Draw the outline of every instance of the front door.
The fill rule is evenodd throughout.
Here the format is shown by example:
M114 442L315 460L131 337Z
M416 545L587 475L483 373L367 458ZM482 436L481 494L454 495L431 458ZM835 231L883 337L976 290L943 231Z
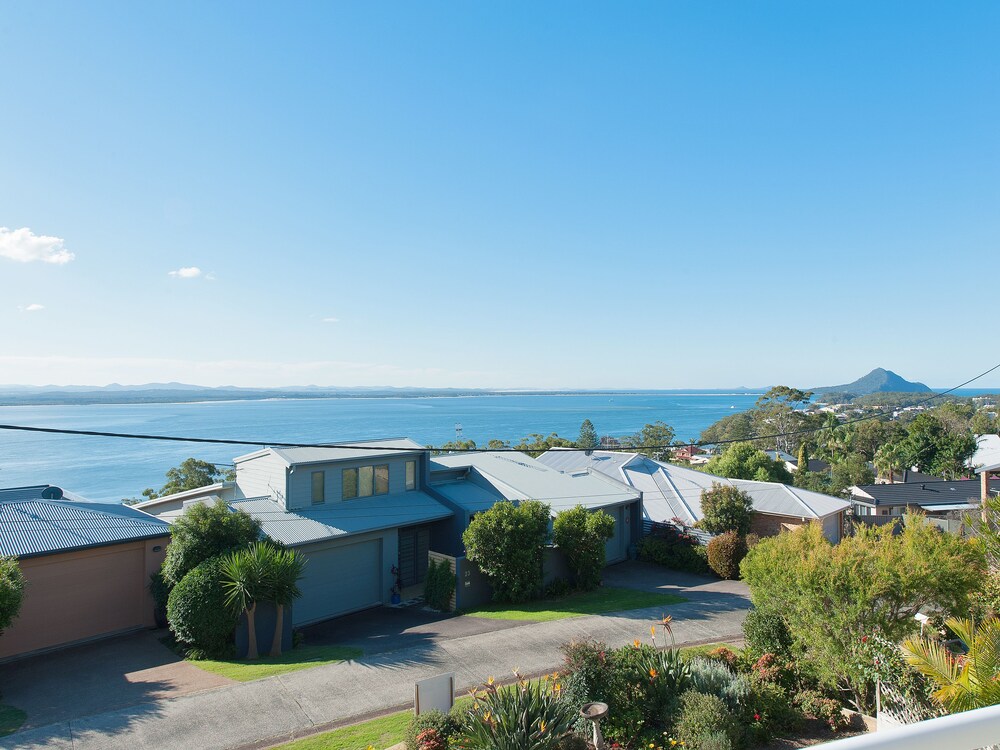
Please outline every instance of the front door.
M424 582L426 575L428 564L429 541L430 533L428 527L413 527L399 530L399 565L401 584L403 588Z

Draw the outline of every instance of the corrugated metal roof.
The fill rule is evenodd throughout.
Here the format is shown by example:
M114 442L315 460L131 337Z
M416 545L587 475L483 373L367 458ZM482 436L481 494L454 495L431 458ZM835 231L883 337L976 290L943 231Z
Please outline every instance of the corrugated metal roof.
M643 492L643 511L646 518L655 522L666 522L676 517L690 525L702 519L701 494L715 482L736 486L751 497L755 512L811 518L821 518L848 509L850 502L835 497L777 483L736 480L653 460L638 454L618 454L613 452L593 451L589 455L583 450L551 450L540 456L539 461L568 470L585 467L601 471L616 479L621 477L631 485Z
M940 481L918 483L862 485L856 488L860 497L865 500L873 500L875 505L928 505L951 504L962 502L977 501L981 498L981 479L969 479L968 480ZM1000 480L989 480L989 490L994 493L1000 492Z
M270 448L237 457L234 461L238 462L270 452L282 459L289 466L302 464L352 459L361 459L415 452L419 450L426 450L427 447L407 438L394 438L394 439L359 441L322 447L282 448Z
M504 499L502 494L495 490L489 490L467 480L461 480L434 484L433 489L453 503L472 513L487 510L497 502Z
M169 524L132 508L120 505L30 498L22 500L8 499L0 501L0 554L24 557L56 553L155 537L169 534Z
M474 471L501 496L511 500L536 499L549 504L553 513L580 505L590 508L607 507L636 501L640 493L623 482L612 481L605 475L583 469L573 472L563 472L550 467L522 453L475 453L436 456L431 459L432 469L468 467ZM440 485L454 489L460 482ZM470 498L474 491L468 490ZM464 480L474 485L473 480Z
M274 540L292 546L368 532L443 519L452 515L452 511L427 494L417 491L337 502L310 508L288 511L271 498L260 498L236 501L230 504L233 509L246 511L261 523L262 531Z
M967 466L975 468L979 471L994 471L1000 468L1000 435L988 434L977 436L977 448L974 454L966 463Z

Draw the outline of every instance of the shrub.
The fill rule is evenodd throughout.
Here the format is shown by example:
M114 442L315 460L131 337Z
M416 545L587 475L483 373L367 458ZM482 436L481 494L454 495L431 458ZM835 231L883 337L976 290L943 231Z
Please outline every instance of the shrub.
M776 736L793 732L800 728L802 723L802 715L793 705L785 691L778 685L755 679L751 681L750 691L741 713L744 726L748 727L751 742L755 744L768 742Z
M734 712L744 705L750 692L750 682L745 676L736 674L727 667L724 663L706 658L697 657L688 662L691 680L691 687L698 692L717 696Z
M171 530L171 542L168 547L162 569L164 579L169 586L176 586L185 575L205 560L235 549L246 547L260 538L260 523L243 511L232 511L224 501L218 500L214 505L196 504L175 521Z
M23 601L24 583L23 575L16 558L12 557L0 557L0 633L10 625L18 615Z
M495 504L488 510L477 514L463 534L468 559L475 563L492 584L494 600L506 602L523 602L535 596L542 590L542 551L548 537L550 510L548 505L534 500L523 501L517 504L504 500Z
M226 604L226 596L222 583L222 559L217 557L203 562L193 569L174 587L169 596L167 608L167 616L170 627L176 638L187 646L192 657L199 658L228 656L232 649L233 637L238 618Z
M566 556L568 564L575 578L576 586L582 590L591 590L600 584L602 571L606 562L606 543L614 535L615 520L604 511L591 512L581 505L559 512L553 522L553 541Z
M673 570L701 574L709 574L711 570L707 562L706 550L689 536L676 533L668 535L648 535L642 538L639 543L639 559L648 562L658 564Z
M778 614L754 608L747 613L742 626L746 650L756 658L766 653L788 656L791 652L792 638L784 619Z
M701 493L701 507L703 516L698 526L713 534L720 534L732 531L744 537L750 530L753 505L750 495L733 485L713 482L711 488Z
M843 712L843 706L840 701L826 696L821 692L814 690L803 690L795 695L793 702L806 716L823 721L831 730L836 731L846 728L850 723L848 718Z
M741 656L726 646L720 646L707 653L706 657L714 661L722 662L732 670L736 672L741 661Z
M565 701L561 700L552 686L543 681L528 681L521 678L516 685L505 687L487 686L477 691L472 707L465 712L462 723L460 744L466 750L545 750L557 748L560 742L572 729L578 717L575 709Z
M751 670L753 676L760 681L775 684L787 690L792 690L796 688L799 682L797 669L794 661L771 653L765 653L752 665Z
M405 732L405 742L408 750L423 750L420 737L426 732L431 731L436 733L437 737L446 746L450 739L459 729L459 718L436 710L431 710L412 717Z
M148 585L149 590L154 602L154 614L158 627L164 627L166 622L166 614L167 604L171 587L167 584L162 575L162 571L158 571L150 575L150 581Z
M430 606L441 611L451 611L451 598L455 591L456 579L448 562L442 560L438 561L433 559L429 561L425 582L425 602Z
M726 747L725 740L729 742L728 747L736 748L741 746L742 734L736 718L723 701L718 697L691 690L682 695L680 701L680 712L675 725L675 733L689 747L694 749Z
M735 532L729 531L713 538L708 545L708 563L712 570L722 578L735 580L739 578L740 572L740 564L747 553L745 539Z
M544 590L544 598L549 599L554 599L563 598L573 592L573 587L567 579L563 578L556 578L547 585Z

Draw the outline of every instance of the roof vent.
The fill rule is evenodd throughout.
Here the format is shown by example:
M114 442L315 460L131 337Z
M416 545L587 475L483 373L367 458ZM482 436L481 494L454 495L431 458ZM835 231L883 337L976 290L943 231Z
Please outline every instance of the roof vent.
M42 499L53 500L60 500L63 496L63 491L60 487L50 485L43 490L41 494Z

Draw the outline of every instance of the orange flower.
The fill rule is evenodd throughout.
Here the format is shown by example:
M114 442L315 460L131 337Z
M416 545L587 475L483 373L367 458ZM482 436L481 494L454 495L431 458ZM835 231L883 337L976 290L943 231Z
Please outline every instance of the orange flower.
M491 686L494 684L494 680L495 681L493 676L489 676L486 684Z
M636 638L633 642L634 647L638 649L640 646L640 641L637 639Z
M651 635L655 640L656 630L656 626L651 624L650 629Z
M658 676L658 671L654 668L650 668L649 671L650 677L654 679Z
M540 732L543 733L546 731L547 724L543 719L540 723Z

